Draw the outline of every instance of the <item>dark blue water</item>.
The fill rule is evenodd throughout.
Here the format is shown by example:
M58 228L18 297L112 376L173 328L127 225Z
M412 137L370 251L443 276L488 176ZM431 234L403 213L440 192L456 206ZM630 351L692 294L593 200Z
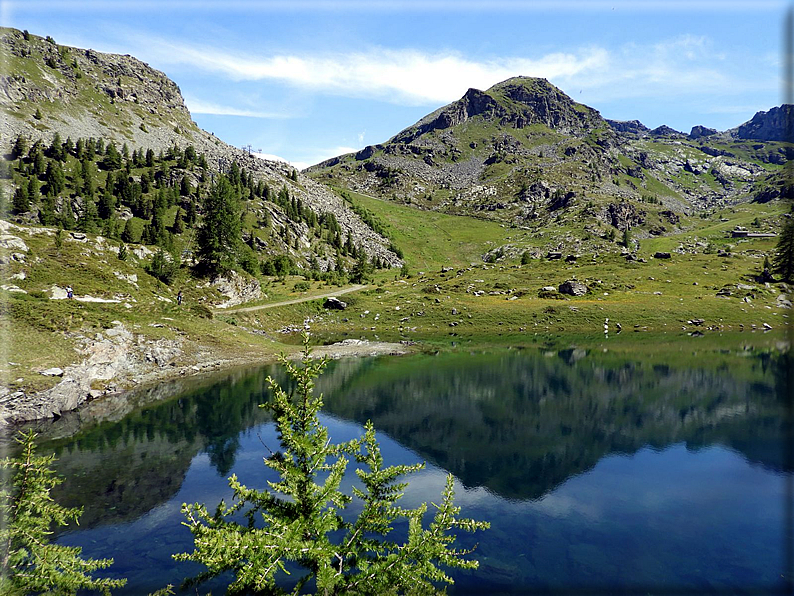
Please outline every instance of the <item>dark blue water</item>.
M317 386L327 395L323 420L337 442L360 435L365 419L374 421L387 464L428 462L426 469L410 477L405 506L438 500L448 471L456 476L456 499L465 516L491 521L491 530L461 537L464 547L476 544L480 570L455 573L450 593L751 593L780 591L790 587L792 452L788 434L790 410L784 381L788 358L776 352L701 355L680 365L578 350L460 354L332 362ZM264 378L279 372L277 367L224 375L192 386L162 387L159 392L177 391L179 396L163 401L156 391L92 406L40 431L51 438L42 449L58 452L58 470L67 478L55 497L65 504L86 507L80 526L59 535L60 543L83 546L84 556L115 558L106 575L129 578L127 587L114 593L143 594L201 571L201 567L172 561L171 554L192 550L192 538L179 511L182 502L214 504L231 495L225 478L234 472L247 486L262 486L270 476L261 458L278 443L268 413L255 406L267 399ZM222 594L222 582L207 587Z

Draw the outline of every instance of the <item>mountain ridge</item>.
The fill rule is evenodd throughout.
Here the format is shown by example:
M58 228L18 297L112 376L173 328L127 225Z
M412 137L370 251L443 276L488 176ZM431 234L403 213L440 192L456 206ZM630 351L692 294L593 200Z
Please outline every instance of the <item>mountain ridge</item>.
M452 214L482 217L541 231L556 221L564 228L576 227L578 236L610 236L609 225L620 231L634 227L641 238L681 230L687 216L739 201L749 200L785 160L786 148L778 141L751 142L745 133L721 132L697 124L688 135L664 125L651 130L639 121L605 120L596 109L577 102L543 78L513 77L482 91L470 88L461 98L426 115L385 142L327 160L304 170L315 179L368 195ZM775 125L760 126L773 139Z
M7 156L16 139L22 135L31 143L40 140L47 145L57 132L63 139L96 137L127 145L131 149L166 151L176 144L183 149L190 146L207 157L209 169L227 172L233 162L276 189L285 185L293 195L319 214L332 212L341 227L343 236L350 234L352 241L389 266L399 266L402 262L389 247L389 241L373 230L334 193L297 172L287 163L266 160L227 144L199 127L192 119L177 84L161 72L134 57L60 45L55 40L3 27L0 31L0 49L7 68L0 78L0 95L6 108L6 116L0 125L1 149ZM301 266L308 268L310 259L305 250L297 251L285 244L279 250L293 256ZM277 221L289 224L277 206L266 202L259 207ZM293 226L292 235L306 236L306 231ZM327 266L334 268L333 256Z

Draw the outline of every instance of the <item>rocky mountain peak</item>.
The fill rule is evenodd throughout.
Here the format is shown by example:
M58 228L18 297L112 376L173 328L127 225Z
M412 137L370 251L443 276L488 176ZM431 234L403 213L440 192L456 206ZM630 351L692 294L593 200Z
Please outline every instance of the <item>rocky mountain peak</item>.
M484 91L471 88L458 100L433 112L412 126L398 133L390 142L408 144L429 132L453 128L477 117L506 128L519 129L535 124L541 124L563 133L582 136L591 130L604 125L604 121L596 110L574 101L567 95L543 78L520 76L505 80Z
M768 141L786 141L794 137L794 105L784 104L778 107L774 107L767 111L758 111L751 120L730 131L737 137L741 139L750 139Z

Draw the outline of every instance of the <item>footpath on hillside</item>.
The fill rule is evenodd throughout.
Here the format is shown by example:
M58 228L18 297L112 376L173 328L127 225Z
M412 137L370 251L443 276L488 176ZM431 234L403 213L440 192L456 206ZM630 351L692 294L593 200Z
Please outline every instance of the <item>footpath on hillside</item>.
M368 286L364 284L360 284L347 287L333 292L277 302L255 306L239 308L221 309L215 309L216 313L245 312L249 312L300 303L313 300L335 297L363 289Z

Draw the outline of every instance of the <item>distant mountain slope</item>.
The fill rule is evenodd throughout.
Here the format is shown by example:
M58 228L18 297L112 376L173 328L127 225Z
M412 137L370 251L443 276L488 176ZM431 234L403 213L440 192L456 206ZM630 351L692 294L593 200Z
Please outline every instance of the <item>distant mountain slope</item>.
M354 244L364 248L368 254L391 266L399 265L401 261L389 248L389 241L371 228L336 195L307 177L297 174L289 164L262 160L227 144L199 128L192 120L178 86L165 75L133 57L59 45L50 37L45 38L4 27L0 31L0 50L3 62L0 90L6 116L0 124L2 139L0 148L7 155L20 134L32 144L38 139L47 147L56 133L63 139L98 138L134 149L151 149L158 153L176 145L183 149L192 145L197 153L206 155L210 169L227 171L234 162L276 191L286 185L290 195L320 215L326 212L333 213L340 226L343 240L349 234ZM289 254L302 266L308 266L312 253L309 246L296 248L285 243L276 251ZM278 205L265 201L257 206L262 217L267 210L273 219L291 225ZM293 226L292 235L306 237L306 231ZM13 184L6 191L13 194Z
M784 104L779 107L774 107L767 111L761 111L756 113L751 120L730 131L739 139L753 139L767 141L791 141L794 134L794 105Z
M700 126L688 135L663 125L651 131L637 120L622 122L602 118L598 111L575 101L543 78L514 77L483 91L471 89L460 99L440 108L383 143L319 163L306 171L317 180L381 198L448 213L488 218L542 231L549 226L575 232L580 237L607 237L630 227L641 235L660 235L680 229L690 213L752 198L756 183L775 171L785 159L784 147L776 141L756 143Z

